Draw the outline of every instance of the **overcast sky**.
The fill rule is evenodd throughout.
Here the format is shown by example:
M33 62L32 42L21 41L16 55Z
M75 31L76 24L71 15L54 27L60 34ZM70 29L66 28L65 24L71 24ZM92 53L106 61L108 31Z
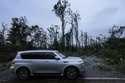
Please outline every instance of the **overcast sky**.
M118 25L125 25L125 0L69 0L70 4L71 2L71 7L73 11L78 11L80 14L81 18L79 26L80 30L83 30L83 32L87 32L92 35L99 34L103 34L108 33L108 29L112 27L111 26L115 24ZM53 11L52 13L53 6L56 2L58 0L0 0L0 22L8 23L10 22L12 17L16 17L25 16L27 17L29 25L30 24L37 24L41 26L46 28L47 27L53 24L60 24L59 20L54 13Z

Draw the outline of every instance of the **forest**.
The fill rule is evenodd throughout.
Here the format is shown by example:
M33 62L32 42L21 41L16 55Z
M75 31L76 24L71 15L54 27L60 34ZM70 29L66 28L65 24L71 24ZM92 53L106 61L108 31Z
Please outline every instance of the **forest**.
M27 50L38 50L47 49L58 50L68 55L77 56L89 56L94 55L105 60L105 64L112 65L118 70L122 70L121 71L125 69L125 33L124 35L125 26L120 26L114 25L110 28L108 33L106 34L108 35L99 34L99 36L95 37L93 37L86 32L83 31L79 29L79 23L82 18L78 12L77 11L73 11L70 7L71 4L67 1L69 0L60 0L53 6L52 10L53 14L54 14L60 19L61 25L54 24L49 26L43 27L40 26L36 24L37 25L29 25L26 16L18 17L12 17L11 22L10 24L2 23L1 22L0 33L0 62L4 62L11 61L15 56L18 51Z

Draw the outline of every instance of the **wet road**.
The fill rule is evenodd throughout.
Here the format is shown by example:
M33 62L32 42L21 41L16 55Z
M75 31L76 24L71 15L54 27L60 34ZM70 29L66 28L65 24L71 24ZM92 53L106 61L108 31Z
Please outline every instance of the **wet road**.
M101 79L83 79L73 80L69 80L57 78L56 77L54 78L46 77L48 78L39 77L38 78L34 78L27 80L22 81L17 79L12 79L14 80L10 79L12 80L6 80L0 81L0 83L125 83L125 80L112 80L114 79L111 80L107 79L109 80L103 79L105 80Z
M68 80L32 80L30 81L14 81L2 82L3 83L125 83L125 81L117 81L109 80L111 81L107 80L73 80L75 81Z
M13 74L10 70L6 70L0 73L0 83L125 83L125 79L124 78L125 76L122 77L120 74L120 77L118 77L118 74L113 74L112 72L108 71L102 71L98 70L97 66L96 68L96 63L95 59L97 58L89 57L84 60L85 62L85 71L84 76L85 76L84 78L82 77L76 80L67 80L61 77L57 76L51 76L47 77L39 76L32 77L28 80L22 81L17 79L16 77L17 76ZM115 78L121 78L123 79L113 79Z
M121 78L123 79L111 79L113 78L109 79L109 77L105 78L106 79L102 78L102 79L99 77L95 77L97 78L93 77L95 76L87 77L82 78L82 77L76 80L68 80L62 77L56 76L36 76L32 77L28 80L24 80L22 81L17 79L16 75L15 75L11 72L9 70L5 70L7 71L2 71L4 72L0 73L0 83L125 83L125 79Z

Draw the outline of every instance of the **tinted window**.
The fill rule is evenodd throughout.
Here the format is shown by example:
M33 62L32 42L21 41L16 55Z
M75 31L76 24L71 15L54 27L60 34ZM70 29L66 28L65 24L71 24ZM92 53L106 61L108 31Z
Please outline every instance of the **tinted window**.
M22 53L21 56L23 59L55 59L55 54L54 53L42 52L33 52L29 53Z
M45 55L44 59L55 59L55 54L53 53L47 53L43 54Z

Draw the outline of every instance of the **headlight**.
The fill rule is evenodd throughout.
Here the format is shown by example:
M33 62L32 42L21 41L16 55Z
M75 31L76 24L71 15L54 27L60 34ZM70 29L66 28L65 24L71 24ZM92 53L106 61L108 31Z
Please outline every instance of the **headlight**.
M84 64L84 61L78 61L79 63Z

